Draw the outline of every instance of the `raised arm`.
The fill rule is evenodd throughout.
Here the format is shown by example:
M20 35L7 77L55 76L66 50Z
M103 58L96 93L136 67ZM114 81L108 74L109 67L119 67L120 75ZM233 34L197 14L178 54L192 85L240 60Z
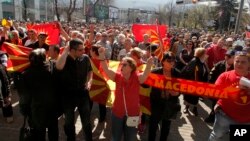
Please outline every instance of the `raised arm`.
M70 39L70 37L67 33L63 28L60 22L58 22L58 23L60 30L61 35L65 38L66 41L69 41Z
M139 75L139 81L141 84L145 82L147 78L151 71L151 68L153 64L153 57L151 57L147 60L147 64L145 69L144 72Z
M59 56L58 60L56 62L56 67L58 70L62 70L64 68L66 61L69 51L69 46L65 47L65 48L61 56Z
M98 53L99 51L99 55L100 63L102 68L109 78L110 79L113 81L115 80L115 72L113 70L109 69L107 63L105 59L105 49L106 48L103 47L99 48Z

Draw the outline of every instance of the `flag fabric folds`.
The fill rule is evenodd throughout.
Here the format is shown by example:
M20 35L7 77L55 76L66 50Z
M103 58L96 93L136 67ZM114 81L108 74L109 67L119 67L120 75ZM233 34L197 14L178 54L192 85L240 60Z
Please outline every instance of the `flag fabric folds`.
M159 31L160 35L159 33L161 39L165 37L166 35L167 30L167 26L165 25L156 25L140 24L133 24L132 27L132 31L135 37L135 40L138 42L142 42L143 40L143 35L146 34L151 35L151 31L155 31L157 34ZM158 31L157 33L157 29L158 27Z
M29 54L32 50L33 49L22 46L13 44L6 42L4 42L1 48L2 51L7 53L8 55L7 70L10 71L14 71L21 72L26 69L29 65Z
M59 43L59 36L60 32L59 25L56 23L47 23L43 24L28 24L26 25L28 30L33 29L34 29L38 32L37 33L41 32L45 32L48 36L46 40L46 43L50 45L54 45Z

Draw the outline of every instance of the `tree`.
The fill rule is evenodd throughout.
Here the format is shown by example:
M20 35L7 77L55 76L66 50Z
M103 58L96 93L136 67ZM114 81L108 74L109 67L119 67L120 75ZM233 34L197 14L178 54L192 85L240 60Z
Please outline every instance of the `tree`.
M175 4L173 0L171 1L170 1L162 6L159 6L159 21L162 23L169 23L167 24L171 27L174 15L175 15L175 7L176 9Z
M58 21L60 21L60 15L58 9L58 0L53 1L55 2L54 6L55 4L55 13Z
M76 0L70 0L70 3L68 8L67 9L67 21L70 22L71 20L71 16L75 10L76 6Z
M27 1L25 0L23 0L23 17L26 22L27 20Z
M219 5L217 8L217 13L218 17L217 18L219 22L219 28L220 32L227 31L230 24L228 24L232 21L230 21L230 17L236 17L238 9L237 11L237 9L239 5L239 2L236 0L217 0L217 1Z

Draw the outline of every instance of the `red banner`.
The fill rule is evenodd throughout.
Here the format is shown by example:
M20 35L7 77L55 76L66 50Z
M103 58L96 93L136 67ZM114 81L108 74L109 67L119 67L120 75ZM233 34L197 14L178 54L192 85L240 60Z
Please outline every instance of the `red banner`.
M59 43L59 36L60 30L57 23L48 23L44 24L32 24L34 25L28 24L27 27L28 31L30 29L34 29L38 32L37 33L41 32L45 32L48 36L46 40L46 43L50 45L54 45Z
M215 85L213 84L200 82L187 80L182 79L170 78L165 77L162 75L154 74L150 74L148 78L145 83L151 86L163 89L171 90L185 94L189 94L204 97L208 97L218 99L230 99L239 103L243 103L243 105L246 101L241 99L243 98L241 97L250 97L246 92L234 87L222 86Z
M166 25L152 25L140 24L133 24L132 27L132 31L135 37L135 40L138 42L142 42L143 40L143 35L146 34L151 35L151 31L156 31L154 32L159 33L161 39L165 37L166 37L167 27ZM157 26L158 26L158 32L157 30Z
M29 65L29 61L28 56L32 49L22 46L9 43L5 42L4 42L1 50L7 53L9 57L8 56L7 69L9 71L16 71L21 72L26 69Z

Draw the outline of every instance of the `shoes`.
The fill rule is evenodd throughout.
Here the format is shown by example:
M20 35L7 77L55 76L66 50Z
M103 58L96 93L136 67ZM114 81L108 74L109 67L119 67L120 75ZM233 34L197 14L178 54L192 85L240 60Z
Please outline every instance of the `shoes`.
M183 109L183 113L189 113L189 106L186 105L184 111Z
M194 107L193 107L192 111L195 116L198 116L198 111L196 106Z
M143 134L145 130L145 124L140 123L138 126L138 130L139 134Z
M6 119L7 123L12 123L14 121L13 117L7 117Z
M208 117L204 120L206 123L213 123L215 119L215 114L214 113L210 113Z

